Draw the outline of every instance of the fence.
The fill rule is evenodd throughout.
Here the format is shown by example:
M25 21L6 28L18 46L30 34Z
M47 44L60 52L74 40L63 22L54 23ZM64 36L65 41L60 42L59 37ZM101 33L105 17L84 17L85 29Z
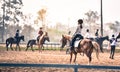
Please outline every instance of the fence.
M55 49L60 47L60 43L56 42L50 42L43 44L47 46L46 47L47 49L49 45L51 48L55 48Z
M74 72L78 72L78 69L81 68L85 68L92 69L90 68L99 69L119 69L120 71L120 66L105 66L91 65L79 65L65 64L22 64L8 63L0 63L0 66L3 67L48 67L61 68L73 68L74 70Z

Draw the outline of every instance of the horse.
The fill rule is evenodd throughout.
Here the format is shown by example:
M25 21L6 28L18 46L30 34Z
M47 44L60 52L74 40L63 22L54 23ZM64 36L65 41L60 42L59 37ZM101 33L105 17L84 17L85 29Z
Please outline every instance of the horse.
M109 40L109 36L105 36L103 37L93 38L89 38L90 40L95 41L99 44L100 48L100 50L103 54L104 53L103 50L103 41L107 40L108 42Z
M43 52L41 50L43 46L44 40L45 42L45 37L48 37L48 33L46 32L45 31L42 35L42 37L41 35L39 39L38 46L39 52Z
M22 35L23 36L19 36L17 41L15 38L11 37L7 39L6 40L6 47L8 52L8 46L10 45L11 50L13 50L12 45L12 44L16 44L16 49L15 49L16 51L18 46L20 52L20 49L21 51L19 44L21 40L24 41L24 36Z
M28 41L26 51L27 51L30 46L31 48L31 50L34 51L33 49L33 45L37 45L37 43L36 39L32 39ZM47 39L48 43L50 40L48 36L44 36L42 41L43 41L41 44L44 49L43 43L44 44Z
M74 54L75 55L74 62L76 62L76 59L77 53L81 53L81 52L85 53L89 60L88 63L89 65L91 63L92 59L91 55L93 51L93 48L96 52L96 56L98 60L99 58L98 59L99 51L99 44L98 43L94 41L94 43L89 39L81 39L80 41L79 39L78 46L73 48L75 49L73 50L71 50L70 53L70 64L72 60L72 55ZM61 44L62 42L61 47L63 47L67 44L67 40L70 40L71 38L71 36L67 35L62 35Z

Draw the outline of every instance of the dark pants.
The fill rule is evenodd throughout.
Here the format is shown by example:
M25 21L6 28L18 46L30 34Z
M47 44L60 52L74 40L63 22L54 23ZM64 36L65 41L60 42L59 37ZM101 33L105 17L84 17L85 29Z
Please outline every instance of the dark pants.
M115 51L115 46L111 46L110 58L112 58L113 60Z
M71 48L71 50L74 50L74 42L77 40L75 39L80 39L78 40L83 39L83 36L81 34L77 34L75 35L74 35L70 44Z
M18 42L19 37L13 37L15 38L15 42Z

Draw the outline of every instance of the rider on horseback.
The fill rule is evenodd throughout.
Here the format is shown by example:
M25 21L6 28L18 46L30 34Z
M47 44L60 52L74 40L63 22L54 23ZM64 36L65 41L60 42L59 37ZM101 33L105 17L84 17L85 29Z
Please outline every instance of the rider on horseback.
M14 39L15 37L15 41L18 41L19 35L19 30L17 29L16 33Z
M73 36L72 39L71 44L69 45L71 45L70 49L73 50L74 50L74 43L76 40L77 39L83 39L83 36L81 35L81 31L83 27L82 28L83 20L81 19L78 20L78 25L76 31Z
M42 29L44 28L40 27L40 29L38 33L39 34L37 38L37 42L38 44L39 40L43 33L43 30Z

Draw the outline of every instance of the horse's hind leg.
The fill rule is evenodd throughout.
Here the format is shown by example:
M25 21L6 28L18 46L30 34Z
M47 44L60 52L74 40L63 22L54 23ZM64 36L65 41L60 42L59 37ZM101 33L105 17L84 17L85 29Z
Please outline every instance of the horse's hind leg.
M13 52L12 44L10 44L10 47Z
M88 64L89 66L92 60L91 53L88 53L86 54L89 59Z
M32 52L33 50L34 52L33 48L33 44L31 47Z
M20 52L21 50L21 49L19 45L18 46Z

